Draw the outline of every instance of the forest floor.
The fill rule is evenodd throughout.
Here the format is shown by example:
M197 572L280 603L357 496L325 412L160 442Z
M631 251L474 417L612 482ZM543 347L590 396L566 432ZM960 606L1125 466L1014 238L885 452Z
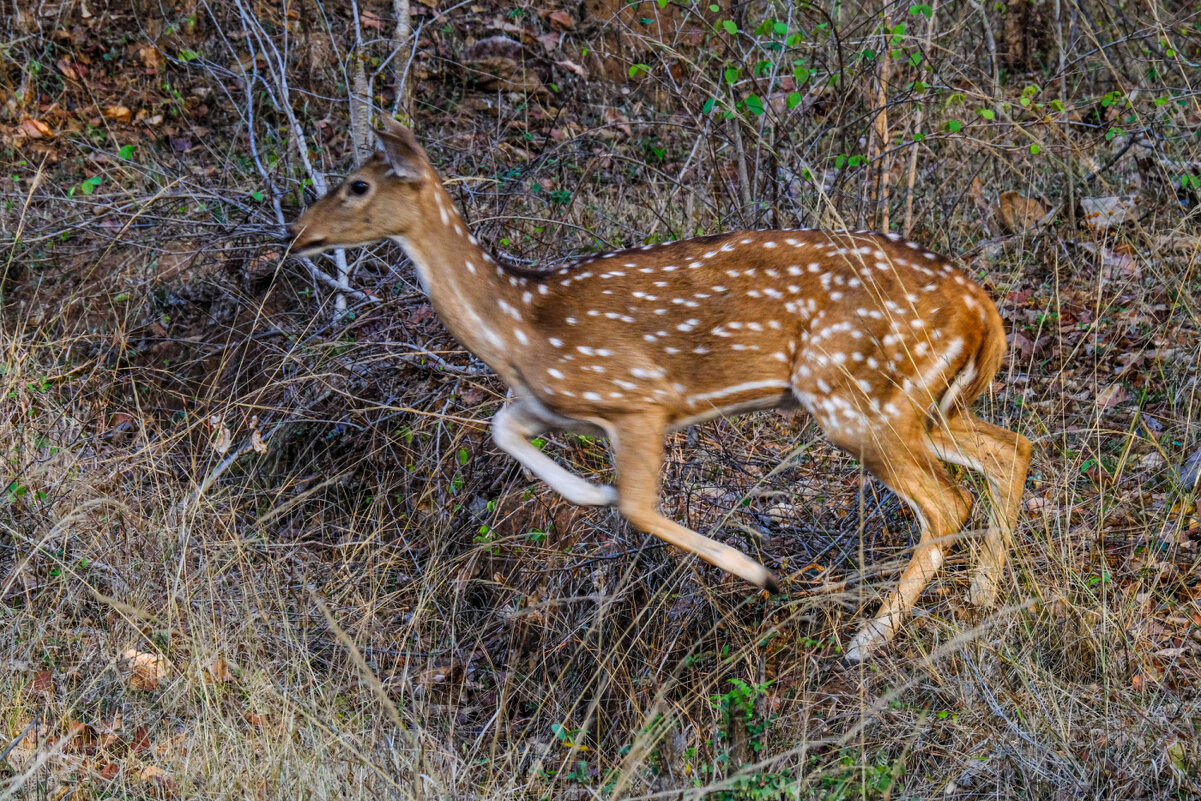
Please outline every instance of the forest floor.
M252 2L15 2L0 17L0 561L0 798L652 798L780 799L1201 798L1201 124L1201 11L1181 3L905 4L867 11L838 6L587 2L582 6L413 3L405 26L392 3ZM631 529L615 511L573 508L495 449L486 432L506 387L447 336L398 248L388 244L307 265L285 256L282 226L366 151L367 107L409 119L479 238L508 259L543 266L601 250L745 228L820 226L899 231L957 259L998 301L1011 351L978 413L1035 443L1021 520L998 606L981 612L965 602L971 541L953 551L891 647L852 667L841 651L897 577L913 546L914 516L802 415L761 413L704 423L669 439L663 510L669 517L753 554L785 579L772 597ZM559 435L538 444L580 474L612 480L604 441ZM979 503L969 533L987 520Z

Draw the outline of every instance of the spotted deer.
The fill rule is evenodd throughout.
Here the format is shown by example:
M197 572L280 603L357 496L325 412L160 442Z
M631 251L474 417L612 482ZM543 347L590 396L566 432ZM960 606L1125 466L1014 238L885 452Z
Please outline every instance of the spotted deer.
M409 256L440 318L457 340L491 366L511 387L510 401L492 418L496 445L574 504L615 505L634 526L765 589L778 588L772 572L732 547L700 535L657 512L665 434L700 421L743 411L800 405L816 419L829 441L855 457L915 511L921 536L906 567L876 616L857 633L844 653L854 663L890 639L942 562L944 551L969 518L970 503L940 461L982 472L990 500L989 526L978 548L969 599L979 606L994 601L1016 520L1030 453L1025 437L978 419L967 408L992 382L1006 349L1002 321L987 293L946 259L895 234L783 230L724 233L588 257L557 269L537 271L496 261L467 228L422 148L408 129L388 119L377 152L289 227L293 253L305 256L392 238ZM529 439L551 429L608 436L616 468L616 486L600 486L573 474L532 445Z

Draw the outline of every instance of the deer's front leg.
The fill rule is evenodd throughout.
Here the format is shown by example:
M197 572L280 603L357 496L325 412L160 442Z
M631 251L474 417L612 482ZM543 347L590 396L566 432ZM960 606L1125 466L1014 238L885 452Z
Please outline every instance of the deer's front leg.
M595 485L568 471L532 445L529 439L550 427L546 421L535 413L526 402L517 399L504 406L494 417L492 431L494 443L566 499L574 504L586 506L607 506L617 503L617 491L611 486Z
M779 584L772 572L736 549L703 536L664 517L658 512L660 475L666 424L661 420L649 414L625 417L618 421L610 421L610 438L616 467L620 512L637 528L659 538L757 586L776 592Z

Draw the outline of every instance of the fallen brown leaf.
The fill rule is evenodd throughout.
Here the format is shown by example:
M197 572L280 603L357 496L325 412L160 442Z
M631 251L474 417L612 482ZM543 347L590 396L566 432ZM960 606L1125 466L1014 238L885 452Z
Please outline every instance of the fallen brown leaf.
M1030 339L1020 332L1014 331L1007 337L1011 350L1017 353L1022 360L1027 360L1032 356L1034 348L1034 344Z
M166 661L162 656L138 651L131 648L122 653L122 659L126 661L129 672L129 684L132 689L143 691L152 691L156 690L160 681L167 676L167 666Z
M19 124L18 128L18 132L32 139L53 138L53 133L50 127L40 120L32 119L26 119Z
M232 434L228 426L223 426L218 430L218 434L213 443L213 448L218 454L223 455L229 451L232 443Z
M230 670L227 661L221 657L215 657L206 667L205 680L210 682L223 683L233 682L235 678Z
M555 64L583 78L588 78L588 71L582 66L568 59L565 59L560 61L556 61Z
M998 206L998 213L1003 225L1012 233L1020 233L1033 227L1048 213L1039 201L1027 197L1015 191L1011 191L1000 194Z
M612 125L626 137L632 137L633 133L628 119L616 109L610 106L605 111L605 122Z
M1137 215L1138 194L1128 196L1092 197L1084 197L1080 199L1080 204L1083 218L1086 224L1096 229L1103 230L1116 226Z
M124 123L128 123L132 118L132 112L127 106L121 105L106 107L103 111L103 116Z
M29 685L30 689L36 692L42 692L53 691L54 687L53 674L50 669L44 669L35 673Z
M1101 390L1097 395L1096 400L1097 407L1101 409L1107 409L1129 400L1130 394L1120 383L1114 383Z

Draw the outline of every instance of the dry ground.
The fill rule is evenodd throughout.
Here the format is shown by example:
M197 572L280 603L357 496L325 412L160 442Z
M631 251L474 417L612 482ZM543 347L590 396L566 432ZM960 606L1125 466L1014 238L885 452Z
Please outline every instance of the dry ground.
M0 798L1009 798L1193 798L1201 794L1201 516L1198 512L1201 128L1201 13L1194 3L908 4L877 8L639 4L610 19L604 3L566 6L413 3L411 41L389 3L332 4L73 2L8 4L0 19L0 307L0 446ZM663 507L674 518L753 552L786 577L784 594L770 598L630 530L613 511L572 509L494 450L485 431L505 389L444 333L392 245L309 267L286 260L276 241L308 190L352 164L360 117L344 99L352 89L378 109L409 115L482 240L511 258L547 263L597 249L745 227L841 224L903 231L961 259L999 301L1013 347L982 413L1036 443L1021 526L1000 607L982 615L964 603L969 535L891 648L863 667L847 668L839 650L891 583L911 544L912 516L802 419L764 414L706 424L672 438ZM563 436L544 446L583 473L609 476L603 443Z

